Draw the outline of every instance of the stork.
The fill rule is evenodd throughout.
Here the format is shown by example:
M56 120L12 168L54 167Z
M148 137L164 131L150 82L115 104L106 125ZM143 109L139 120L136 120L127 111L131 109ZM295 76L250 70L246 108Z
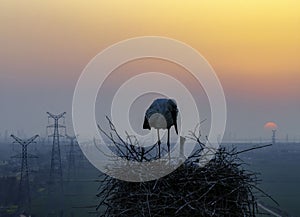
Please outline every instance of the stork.
M168 153L170 153L170 128L174 125L175 130L177 135L178 135L177 121L178 110L176 101L174 99L170 99L162 98L163 99L158 99L154 100L150 106L146 111L143 125L143 129L147 129L151 130L151 127L157 129L158 140L159 156L160 158L160 148L161 142L160 140L159 129L167 129L168 131L167 145L168 147Z

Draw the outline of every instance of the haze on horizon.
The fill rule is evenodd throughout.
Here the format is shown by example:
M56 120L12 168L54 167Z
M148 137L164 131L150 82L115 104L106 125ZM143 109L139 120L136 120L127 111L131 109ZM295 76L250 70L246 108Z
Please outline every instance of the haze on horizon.
M295 0L279 1L200 1L139 1L135 0L123 1L93 1L88 3L81 1L43 1L39 2L31 0L24 2L12 0L2 2L0 10L0 34L0 131L1 135L7 129L11 131L23 130L28 135L45 132L47 121L46 110L55 113L67 111L67 125L71 131L71 107L73 93L76 82L87 63L101 50L118 41L138 36L151 35L170 37L186 43L198 50L209 62L215 70L223 86L227 101L228 111L227 134L231 132L242 138L268 137L269 133L262 128L267 121L274 121L278 126L279 136L284 137L288 133L291 139L300 136L299 124L300 120L300 60L300 2Z

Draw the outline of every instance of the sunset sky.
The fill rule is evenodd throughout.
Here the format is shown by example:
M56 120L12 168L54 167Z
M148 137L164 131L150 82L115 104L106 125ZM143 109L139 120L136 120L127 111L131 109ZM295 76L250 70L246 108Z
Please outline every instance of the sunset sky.
M223 86L228 104L228 112L227 135L231 132L243 138L250 138L269 135L264 131L264 124L269 121L275 121L283 138L288 132L291 138L300 136L300 0L274 1L269 0L237 1L179 1L174 0L156 1L38 1L33 0L23 1L1 1L0 17L0 132L3 136L3 130L24 130L28 135L43 132L46 122L46 111L58 112L67 111L70 127L72 94L77 80L84 67L96 54L108 46L119 41L133 37L151 35L170 37L188 44L200 52L209 62L215 70Z

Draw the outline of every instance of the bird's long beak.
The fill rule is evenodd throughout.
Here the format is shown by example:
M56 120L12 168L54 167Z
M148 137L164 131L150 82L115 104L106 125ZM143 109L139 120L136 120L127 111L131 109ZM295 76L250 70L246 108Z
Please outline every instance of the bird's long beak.
M174 125L176 133L178 136L178 132L177 123L176 121Z
M151 130L151 128L147 118L146 117L144 118L143 129L147 129Z

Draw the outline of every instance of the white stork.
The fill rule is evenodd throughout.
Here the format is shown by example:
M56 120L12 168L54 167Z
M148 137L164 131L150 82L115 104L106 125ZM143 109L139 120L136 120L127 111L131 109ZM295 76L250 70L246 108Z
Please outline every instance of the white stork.
M157 99L153 101L153 102L147 110L145 114L144 122L143 125L143 129L147 129L151 130L151 127L157 129L158 138L159 154L159 158L160 156L160 148L161 142L160 140L159 129L167 129L168 131L167 145L168 147L168 153L170 153L170 128L174 125L175 130L178 135L177 122L177 120L178 110L176 102L174 99Z

